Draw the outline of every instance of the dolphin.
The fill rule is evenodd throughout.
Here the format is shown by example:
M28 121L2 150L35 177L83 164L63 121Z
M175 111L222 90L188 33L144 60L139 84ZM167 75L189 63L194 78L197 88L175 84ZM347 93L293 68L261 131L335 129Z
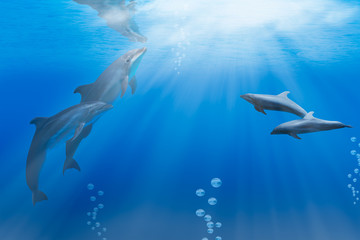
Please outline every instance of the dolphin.
M269 110L281 111L286 112L292 113L300 117L304 117L307 113L304 109L294 102L287 97L287 95L291 92L287 91L285 91L277 95L254 94L250 94L250 93L239 96L244 99L250 103L253 104L256 110L265 114L266 115L264 109Z
M329 121L316 118L312 115L315 113L311 111L304 116L304 118L287 122L279 125L271 132L272 135L277 134L287 134L297 139L301 139L297 134L317 132L343 128L347 127L348 128L353 128L349 125L346 125L338 121Z
M36 125L36 130L31 143L27 158L26 167L26 180L28 186L32 192L32 201L34 206L36 202L48 199L46 195L38 189L38 184L40 172L43 164L45 162L47 149L54 147L58 143L62 140L74 134L72 138L67 141L67 148L69 143L78 141L78 137L82 135L85 126L97 120L102 113L111 109L113 105L98 101L81 103L66 109L51 117L38 117L33 119L30 123ZM64 165L63 170L73 168L80 170L78 163L72 158L67 158Z
M127 6L125 0L73 0L80 4L88 5L92 8L98 12L98 16L106 20L108 26L119 32L121 34L126 37L131 41L136 42L140 42L145 43L148 39L140 33L139 28L135 21L134 22L133 16L136 12L135 7L136 3L134 0L130 1Z
M75 89L73 93L80 93L82 98L81 97L81 102L94 101L102 101L110 104L114 102L121 93L121 97L124 95L128 85L132 88L132 94L136 92L137 84L135 74L140 63L147 49L143 47L144 48L131 50L126 53L120 57L109 66L98 78L94 83L89 84L80 86Z
M81 93L81 103L92 101L102 101L111 104L117 99L121 91L121 97L124 95L128 85L132 88L132 94L136 92L137 84L135 74L140 63L147 49L145 48L131 50L124 54L109 66L98 78L94 83L80 86L75 89L74 93ZM90 134L93 123L87 125L77 139L66 144L66 153L67 159L72 159L77 149L83 138L86 138Z

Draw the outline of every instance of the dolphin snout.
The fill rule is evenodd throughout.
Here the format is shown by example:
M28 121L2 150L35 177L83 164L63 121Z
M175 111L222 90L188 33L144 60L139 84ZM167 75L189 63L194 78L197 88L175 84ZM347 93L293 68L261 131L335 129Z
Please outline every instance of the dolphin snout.
M251 99L251 97L247 94L242 94L244 95L240 95L240 97L247 101L250 101Z

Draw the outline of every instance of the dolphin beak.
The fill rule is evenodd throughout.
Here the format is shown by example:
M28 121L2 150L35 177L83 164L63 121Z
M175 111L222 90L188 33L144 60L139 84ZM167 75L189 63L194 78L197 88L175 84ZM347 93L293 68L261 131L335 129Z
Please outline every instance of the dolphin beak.
M140 57L142 57L145 53L147 50L147 48L145 47L142 48L137 50L137 51L134 57L135 58L134 61Z
M244 95L240 95L240 97L249 102L251 101L251 97L249 95L245 94Z

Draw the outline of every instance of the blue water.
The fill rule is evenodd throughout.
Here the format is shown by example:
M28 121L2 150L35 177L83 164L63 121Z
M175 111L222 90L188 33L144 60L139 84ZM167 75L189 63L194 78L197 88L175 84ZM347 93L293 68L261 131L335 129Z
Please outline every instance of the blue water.
M358 1L291 1L293 9L281 0L271 10L268 0L258 0L259 12L247 1L209 2L202 13L200 2L191 2L182 9L182 0L166 5L164 0L140 1L136 19L142 33L149 38L147 43L133 43L107 26L94 10L69 0L53 1L6 1L0 1L0 96L1 100L0 149L0 237L5 240L44 240L113 239L150 240L212 239L219 235L223 239L272 240L302 239L354 240L360 238L360 201L356 206L348 183L359 186L346 176L357 167L356 158L349 153L354 149L360 151L358 145L360 138L359 110L360 96L360 5ZM71 171L62 176L62 166L65 159L65 146L61 145L49 152L40 177L40 187L50 199L33 206L25 178L26 157L35 129L30 120L38 116L50 116L79 102L81 97L72 91L78 86L92 82L116 59L129 50L144 46L149 48L137 70L138 89L133 96L129 90L114 103L114 109L105 114L95 125L91 134L80 146L75 157L81 167L81 172ZM289 97L319 118L340 121L355 128L301 135L302 141L286 136L269 135L272 129L281 123L296 119L292 114L268 111L266 117L238 96L247 92L277 94L287 90L291 91ZM89 212L101 202L97 220L107 229L101 238L87 224ZM223 224L208 235L205 221L195 215L195 211L202 208ZM213 188L210 182L215 176L222 180L221 188ZM205 197L198 197L195 193L200 187L206 191ZM216 205L210 206L207 201L210 196L217 199ZM88 183L94 184L94 190L87 190ZM349 140L354 136L359 138L355 144ZM215 9L226 9L227 14L221 13ZM96 196L96 202L90 201L90 196ZM97 191L104 191L103 196L97 196Z

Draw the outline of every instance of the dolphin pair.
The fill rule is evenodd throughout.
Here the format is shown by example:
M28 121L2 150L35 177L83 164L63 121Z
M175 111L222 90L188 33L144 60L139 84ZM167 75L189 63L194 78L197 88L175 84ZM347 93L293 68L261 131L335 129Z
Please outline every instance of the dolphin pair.
M132 93L135 92L137 84L135 76L136 71L146 50L146 48L132 50L121 56L104 71L94 83L81 86L75 89L75 93L81 93L81 103L64 110L50 118L35 118L30 122L36 125L36 129L28 154L26 166L26 177L27 183L32 193L33 204L43 200L47 200L47 196L38 189L38 180L41 169L46 157L46 150L54 146L62 140L67 139L70 134L74 133L73 137L66 141L66 158L63 169L63 173L68 169L74 168L80 170L78 163L73 158L74 155L81 141L89 135L92 129L94 122L106 111L113 107L111 104L119 95L123 96L129 84L132 89Z
M119 32L121 34L126 37L131 41L136 42L140 42L145 43L148 39L140 33L139 28L133 18L135 12L135 8L136 2L133 0L129 1L127 6L125 0L74 0L76 3L88 5L99 13L97 15L106 20L108 26Z
M287 134L297 139L301 139L297 134L316 132L337 129L346 127L351 128L351 126L342 123L337 121L329 121L320 119L313 117L313 112L307 113L304 109L294 102L287 97L290 92L286 91L277 95L253 94L246 94L239 96L254 105L255 109L260 112L266 114L264 110L268 110L281 111L292 113L302 118L302 119L291 121L281 124L274 129L270 134Z
M30 123L36 125L36 130L31 143L27 158L26 167L26 180L28 186L32 192L32 201L35 206L35 203L43 200L47 200L47 196L38 189L38 184L40 172L44 162L45 162L47 149L51 148L64 139L73 134L73 137L67 141L66 146L67 152L76 146L79 138L87 134L85 126L97 120L101 114L112 108L112 105L98 101L92 101L94 102L81 103L66 109L53 116L48 118L44 117L38 117L33 119ZM76 161L68 153L64 164L63 171L67 169L74 168L80 171L80 168Z

